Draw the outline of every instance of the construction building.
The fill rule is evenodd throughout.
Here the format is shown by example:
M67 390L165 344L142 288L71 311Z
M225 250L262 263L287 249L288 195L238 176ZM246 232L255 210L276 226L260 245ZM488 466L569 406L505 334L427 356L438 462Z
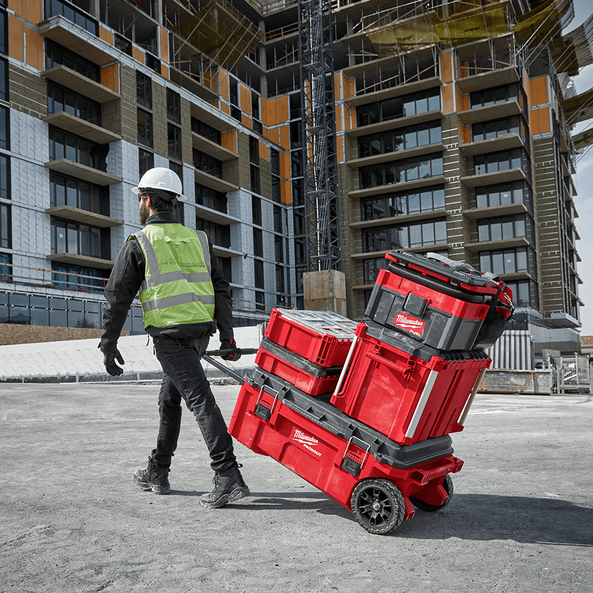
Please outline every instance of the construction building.
M585 150L591 138L587 133L571 139L572 126L593 116L593 92L576 95L571 78L593 61L588 44L590 20L566 37L562 35L574 15L572 0L373 0L312 2L308 0L139 0L0 0L0 116L0 324L33 326L39 335L51 327L100 328L103 286L122 243L140 228L132 188L147 168L164 165L180 173L188 200L177 213L186 226L207 230L231 283L236 325L264 322L273 307L305 307L304 272L338 270L344 273L347 317L363 320L366 302L387 250L398 249L438 253L499 274L513 289L517 308L512 328L544 336L550 348L573 353L579 349L578 240L573 179L577 150ZM125 330L143 332L141 306L134 304Z

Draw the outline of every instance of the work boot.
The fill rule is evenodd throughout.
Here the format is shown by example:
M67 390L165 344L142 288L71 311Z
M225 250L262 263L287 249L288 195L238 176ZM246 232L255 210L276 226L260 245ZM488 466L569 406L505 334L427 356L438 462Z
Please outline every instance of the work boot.
M212 492L208 494L204 494L200 499L201 506L208 508L220 508L228 503L236 501L249 495L250 492L239 470L240 466L224 472L217 472L213 478L213 482L215 486Z
M148 459L148 465L146 469L136 471L134 475L134 482L146 491L151 490L156 494L163 495L169 494L170 490L170 484L168 478L169 468L160 466L149 456Z

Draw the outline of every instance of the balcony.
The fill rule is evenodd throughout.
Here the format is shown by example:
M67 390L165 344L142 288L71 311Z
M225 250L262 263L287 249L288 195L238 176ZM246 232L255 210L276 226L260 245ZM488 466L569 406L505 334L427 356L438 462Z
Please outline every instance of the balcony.
M500 119L510 117L515 115L519 115L523 112L517 100L511 100L458 112L458 117L464 125L470 125L496 119Z
M238 252L229 248L219 247L221 246L212 245L212 249L219 258L229 258L243 256L243 252ZM245 288L241 284L240 288Z
M185 89L208 102L211 102L217 100L219 96L217 92L201 83L197 78L175 67L171 66L169 69L169 75L171 82Z
M44 37L52 40L100 66L104 66L115 61L113 47L106 42L61 15L56 15L40 23L39 28L39 33Z
M463 77L457 79L457 86L462 93L467 94L475 91L513 83L520 81L519 69L515 66L510 66L500 69L494 69Z
M347 137L356 137L373 134L373 133L386 131L443 119L444 114L440 111L431 111L414 115L406 116L401 117L385 121L354 128L349 129L344 132Z
M362 189L355 190L348 192L348 196L353 199L359 199L384 194L390 194L396 192L404 192L413 189L418 189L434 185L444 184L446 180L444 176L433 176L422 179L393 184L385 185Z
M227 149L216 143L192 131L192 144L194 148L220 161L227 161L237 159L238 155L232 151Z
M80 164L65 158L62 158L57 160L51 161L44 164L45 167L51 170L96 184L102 186L112 185L121 182L121 178L88 166Z
M67 88L74 90L79 93L100 103L106 103L120 98L120 95L107 87L86 77L63 65L59 65L42 72L42 76Z
M447 216L447 212L444 208L439 210L435 210L391 217L381 218L350 223L350 228L355 229L361 229L394 225L401 224L423 220L438 218L443 218Z
M460 180L466 187L477 187L509 182L525 180L526 176L522 169L517 168L515 169L505 170L489 173L461 177Z
M411 157L420 156L445 150L443 143L435 143L418 147L366 157L348 160L349 165L356 168L369 165L374 165L386 162L393 162Z
M44 117L44 121L49 124L57 127L92 141L98 144L106 144L121 140L121 136L103 128L79 118L66 112L62 111Z
M404 83L388 88L370 92L358 94L345 100L345 102L348 106L353 107L367 103L371 103L409 94L441 86L441 82L440 77L436 76L408 83ZM344 70L345 75L348 69Z
M124 221L96 213L64 205L46 209L44 213L54 216L69 220L75 221L96 227L105 228L122 225Z
M65 264L85 267L89 267L97 269L112 269L115 262L111 260L107 260L88 256L66 253L55 254L47 255L46 259L51 261Z
M236 129L238 122L230 116L221 111L212 109L207 109L196 103L191 103L191 116L219 131L222 132L228 131Z
M198 169L194 169L195 173L195 181L201 185L208 187L217 191L225 193L239 190L239 187L229 182L223 180L215 176Z
M516 203L512 204L504 205L482 208L478 208L463 210L462 213L467 219L476 220L501 216L520 214L525 214L529 212L525 204L521 203Z
M514 148L524 148L524 141L518 134L514 133L504 134L497 137L461 145L466 156L471 156L493 152L506 150Z
M240 223L241 220L234 218L223 212L216 210L197 204L196 205L196 214L199 218L203 220L207 220L213 222L217 224L227 225Z
M524 237L519 237L515 238L495 241L473 242L467 243L464 244L465 248L471 252L489 251L529 246L529 241Z

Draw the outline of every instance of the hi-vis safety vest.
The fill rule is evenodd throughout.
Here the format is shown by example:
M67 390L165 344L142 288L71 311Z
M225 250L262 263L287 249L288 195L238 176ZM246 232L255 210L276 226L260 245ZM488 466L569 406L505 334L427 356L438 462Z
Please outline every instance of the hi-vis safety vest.
M144 312L143 319L145 328L149 326L164 328L176 325L211 322L214 316L215 298L211 275L211 264L207 238L204 232L194 231L175 222L165 224L151 224L131 237L136 237L142 249L146 263L145 270L145 279L140 288L140 299Z

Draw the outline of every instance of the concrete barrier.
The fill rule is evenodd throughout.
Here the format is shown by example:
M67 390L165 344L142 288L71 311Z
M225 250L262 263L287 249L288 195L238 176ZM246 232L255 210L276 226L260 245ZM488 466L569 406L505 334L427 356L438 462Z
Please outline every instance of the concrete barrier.
M98 349L98 339L92 339L0 346L0 382L68 382L91 381L120 381L158 379L162 377L161 367L153 352L152 342L147 335L122 336L118 343L118 347L125 361L124 372L120 377L112 377L106 373L103 363L103 355ZM239 348L258 348L262 335L263 325L235 328L235 337ZM231 367L240 373L254 366L255 355L245 356ZM204 367L209 377L222 379L226 377L223 372L204 362ZM221 344L217 333L211 339L209 349L217 349Z

